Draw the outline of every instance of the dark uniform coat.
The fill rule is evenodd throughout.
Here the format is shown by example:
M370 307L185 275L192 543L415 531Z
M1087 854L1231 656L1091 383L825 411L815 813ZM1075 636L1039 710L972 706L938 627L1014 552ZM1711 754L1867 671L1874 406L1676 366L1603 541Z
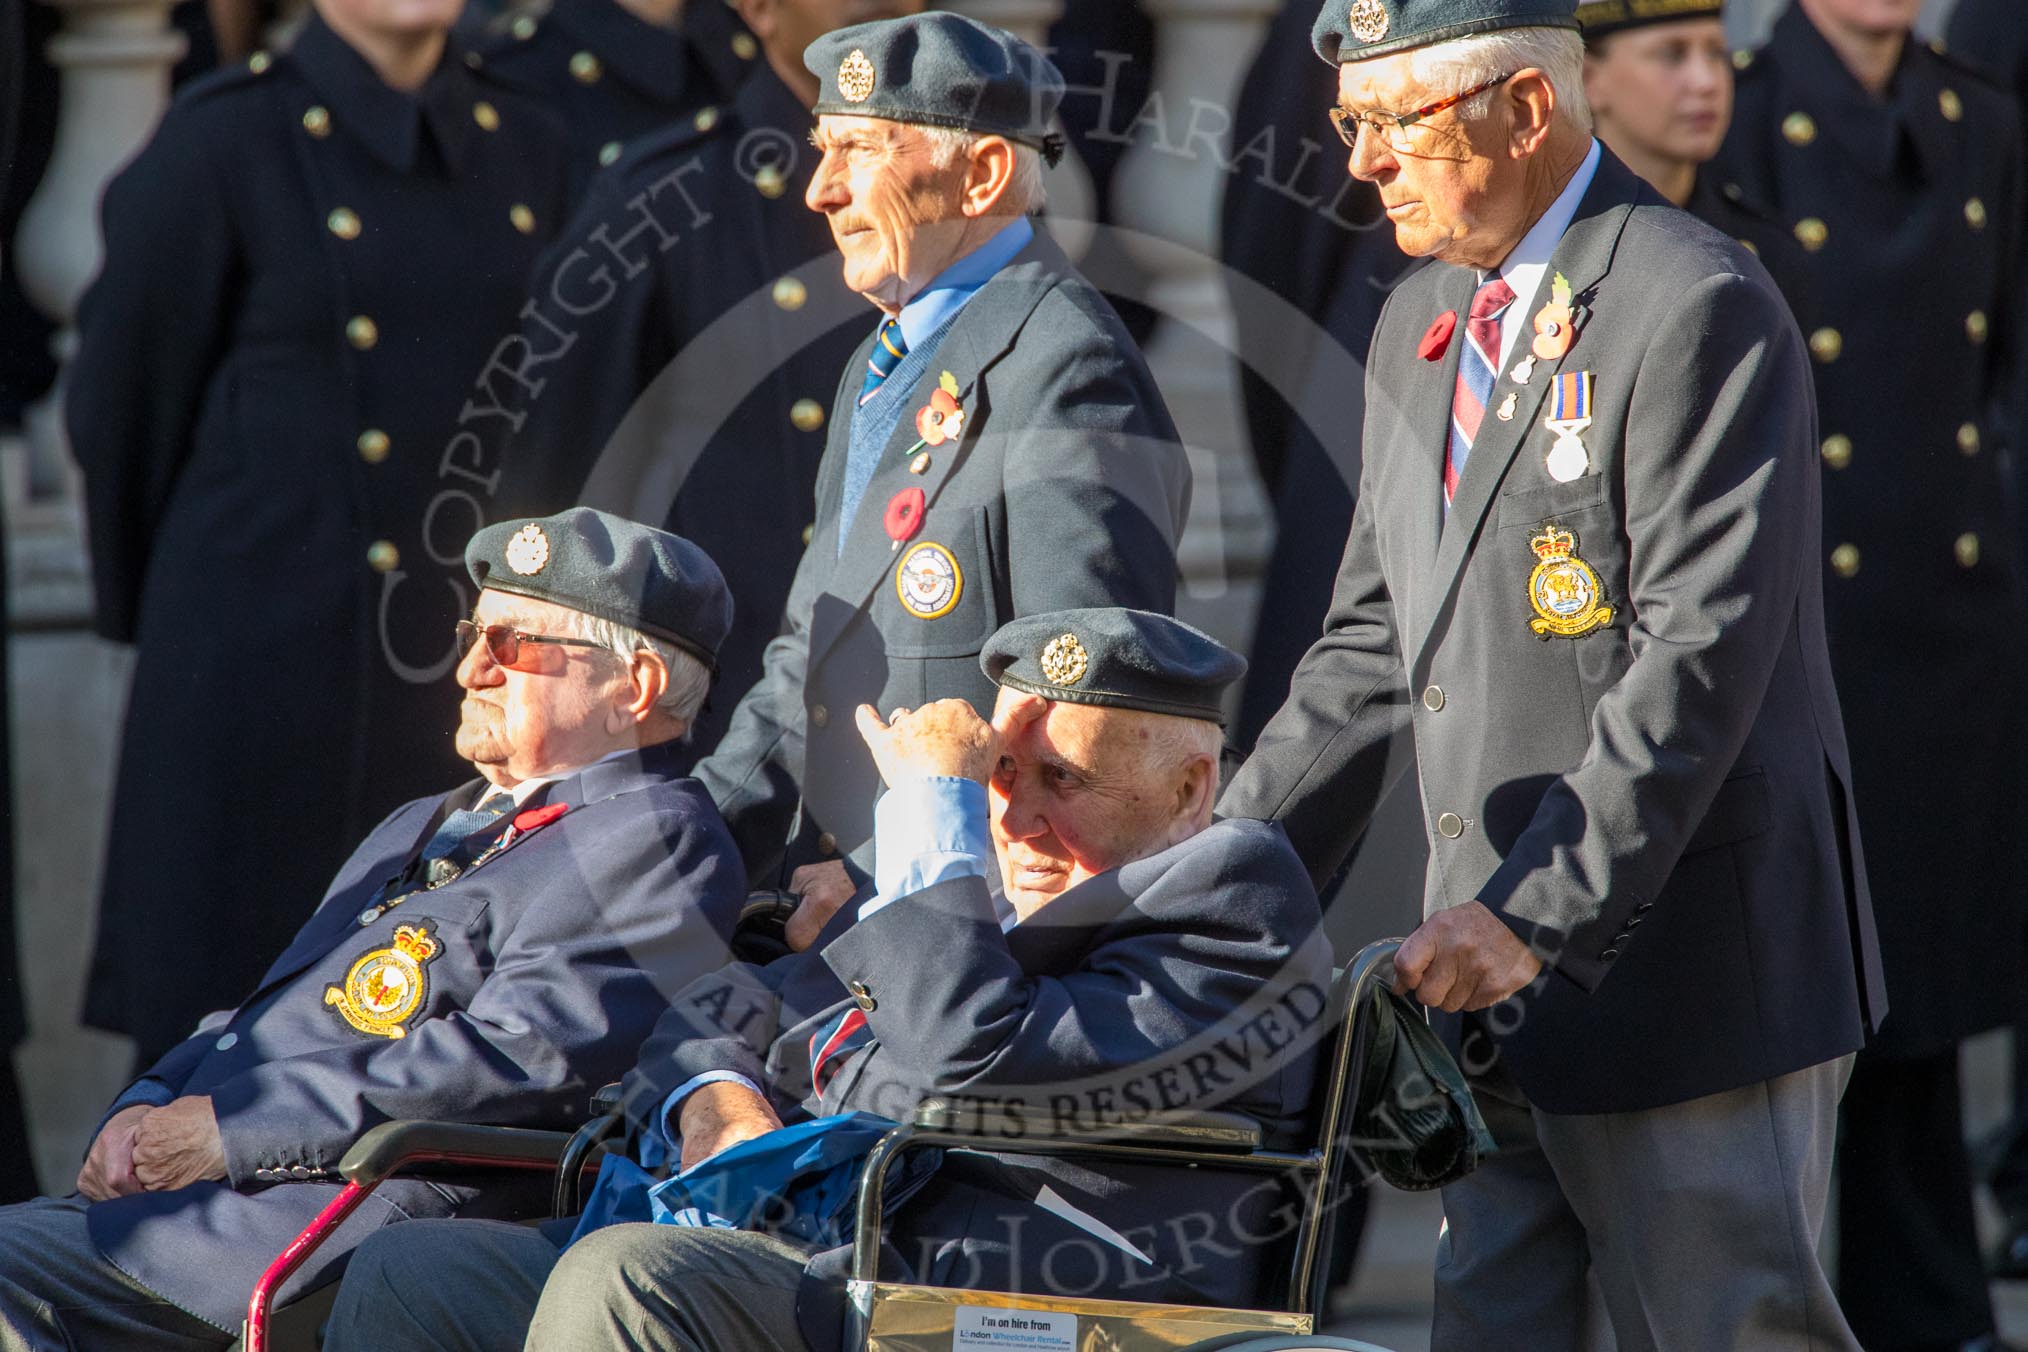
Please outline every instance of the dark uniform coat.
M623 1086L630 1113L644 1119L694 1075L730 1071L763 1088L785 1123L858 1110L904 1121L932 1094L1002 1104L1011 1117L1088 1130L1171 1111L1218 1107L1258 1119L1272 1148L1298 1148L1313 1109L1314 1043L1301 1037L1324 1012L1331 957L1304 869L1277 828L1228 820L1162 852L1092 879L1050 901L1041 913L1003 935L984 877L958 878L894 900L817 949L761 968L734 965L677 996ZM1274 1195L1257 1178L1021 1156L948 1158L890 1236L899 1255L928 1268L882 1278L1022 1291L1118 1291L1135 1300L1236 1306L1260 1299L1258 1265L1192 1252L1244 1253L1273 1232ZM844 1250L814 1257L797 1306L812 1348L836 1347ZM814 1091L811 1049L852 1009L863 1011L870 1036ZM1034 1204L1042 1186L1124 1237L1154 1262L1136 1261Z
M2011 100L1962 67L1911 41L1884 102L1869 97L1799 9L1788 12L1739 81L1733 131L1711 170L1793 229L1819 312L1809 333L1819 413L1827 613L1832 657L1846 718L1894 1012L1879 1045L1909 1053L1935 1050L2015 1016L2020 988L2028 859L2022 756L2028 752L2028 632L2013 511L2016 438L2006 426L2008 361L2022 248L2020 129Z
M244 1002L168 1051L113 1106L210 1095L225 1149L227 1179L97 1202L86 1213L90 1236L111 1263L175 1304L229 1331L237 1328L259 1274L340 1190L334 1167L362 1132L385 1121L416 1118L564 1129L583 1119L592 1092L622 1074L675 991L722 965L744 890L743 872L722 821L695 781L675 778L671 747L604 761L536 791L519 817L532 825L450 882L377 906L383 881L402 873L453 808L471 806L486 787L482 782L401 807L371 832L337 873L321 906ZM283 1301L335 1278L351 1248L383 1223L486 1207L490 1188L444 1179L385 1183L283 1289ZM397 1022L399 1038L360 1028L331 993L360 997L362 959L395 947L401 927L425 930L436 951L418 961L421 996ZM538 807L566 811L542 825ZM218 993L198 970L189 984Z
M762 649L775 636L814 513L813 492L833 391L865 335L867 304L845 288L830 226L802 200L817 157L806 141L812 115L765 63L757 63L731 106L713 111L703 131L689 123L641 138L595 183L589 198L538 267L527 323L529 396L509 448L501 496L517 512L540 517L581 501L664 527L698 544L719 564L735 602L733 628L721 646L715 692L691 732L691 753L707 754L722 736L738 699L762 677Z
M106 192L106 267L81 307L81 347L68 372L67 423L84 476L99 632L139 648L118 780L87 1022L134 1035L149 1057L216 1003L217 989L243 989L283 947L346 848L390 808L455 774L452 625L470 606L463 545L488 514L491 485L462 426L488 353L513 330L531 264L562 218L562 145L553 124L524 98L486 85L451 52L415 97L384 86L363 59L313 16L292 50L201 80L177 99L152 142ZM166 975L204 971L211 987Z
M1041 233L974 295L951 323L902 407L927 408L944 372L951 374L964 415L959 439L919 452L916 419L904 415L888 440L840 548L840 518L850 430L878 320L866 313L860 343L837 385L817 487L814 532L791 587L781 635L766 648L763 677L741 700L724 740L696 769L728 818L756 880L775 883L793 823L787 866L848 854L867 866L879 777L853 722L857 705L917 707L940 698L965 698L989 713L997 691L978 666L984 641L1018 615L1089 606L1121 606L1171 613L1176 590L1175 546L1188 510L1189 466L1152 375L1112 309ZM898 546L885 527L889 503L918 488L927 506L907 543ZM911 562L938 570L944 594L931 605L903 600Z
M1768 276L1741 246L1667 204L1606 151L1549 266L1567 277L1579 309L1576 345L1515 382L1528 343L1518 340L1496 388L1514 393L1514 418L1484 422L1446 518L1440 485L1461 340L1428 361L1417 354L1422 335L1441 314L1468 310L1477 281L1470 269L1431 265L1393 291L1371 348L1359 501L1324 635L1297 670L1290 699L1220 803L1222 813L1281 819L1315 878L1329 877L1385 786L1387 743L1412 718L1430 854L1425 913L1477 900L1550 953L1542 978L1510 1004L1471 1020L1493 1031L1508 1068L1533 1105L1555 1114L1627 1111L1681 1102L1834 1059L1856 1049L1883 1006L1837 701L1825 649L1815 531L1819 493L1804 342ZM1585 472L1563 483L1547 472L1549 391L1559 373L1594 375ZM1518 301L1530 316L1550 298L1544 293Z
M520 13L506 20L473 55L493 76L534 96L564 123L571 143L571 182L584 185L599 166L612 164L630 139L689 121L698 111L728 100L749 71L760 66L758 45L725 0L688 0L676 25L656 25L634 14L616 0L554 0L542 13Z

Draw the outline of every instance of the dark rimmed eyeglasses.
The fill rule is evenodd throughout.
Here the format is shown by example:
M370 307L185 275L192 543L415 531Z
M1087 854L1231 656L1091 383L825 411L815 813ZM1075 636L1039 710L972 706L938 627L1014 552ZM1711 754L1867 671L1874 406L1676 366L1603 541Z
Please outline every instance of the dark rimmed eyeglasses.
M483 635L490 659L497 667L512 668L521 660L521 644L542 644L605 649L607 645L590 640L528 633L507 625L480 625L468 619L456 623L456 649L461 663Z
M1397 151L1412 148L1407 129L1433 115L1515 78L1513 73L1500 76L1460 93L1430 103L1404 114L1378 111L1356 114L1340 106L1333 106L1329 111L1329 117L1342 142L1349 148L1356 148L1358 128L1363 124Z

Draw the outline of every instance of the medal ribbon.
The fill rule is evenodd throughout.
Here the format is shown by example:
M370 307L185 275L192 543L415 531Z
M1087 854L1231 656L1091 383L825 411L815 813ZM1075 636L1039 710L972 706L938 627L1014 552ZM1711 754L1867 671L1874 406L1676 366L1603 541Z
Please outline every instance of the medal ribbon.
M1551 410L1543 425L1559 435L1569 435L1588 427L1592 421L1593 372L1585 370L1576 372L1565 372L1557 374L1551 389Z

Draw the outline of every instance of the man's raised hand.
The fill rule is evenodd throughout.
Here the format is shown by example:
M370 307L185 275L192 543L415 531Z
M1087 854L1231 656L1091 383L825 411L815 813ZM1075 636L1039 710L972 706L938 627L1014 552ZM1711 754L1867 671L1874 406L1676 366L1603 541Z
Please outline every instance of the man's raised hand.
M1000 737L965 699L944 699L914 710L896 709L886 722L871 705L860 705L856 714L857 726L885 783L892 789L911 781L936 776L966 778L985 784L990 780L1001 753Z

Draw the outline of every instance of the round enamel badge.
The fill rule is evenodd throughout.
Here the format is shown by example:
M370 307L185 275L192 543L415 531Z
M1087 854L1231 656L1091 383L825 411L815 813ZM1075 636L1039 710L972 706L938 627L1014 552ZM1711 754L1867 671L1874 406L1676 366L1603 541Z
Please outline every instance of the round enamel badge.
M413 926L403 925L396 928L393 946L367 952L351 966L342 985L327 986L324 1003L335 1006L349 1024L361 1032L398 1040L406 1035L404 1024L420 1007L426 992L425 964L441 951L424 923Z
M947 548L934 542L925 542L908 549L898 566L895 579L897 594L904 609L917 618L926 620L938 618L950 612L956 605L962 593L963 579L955 558Z

